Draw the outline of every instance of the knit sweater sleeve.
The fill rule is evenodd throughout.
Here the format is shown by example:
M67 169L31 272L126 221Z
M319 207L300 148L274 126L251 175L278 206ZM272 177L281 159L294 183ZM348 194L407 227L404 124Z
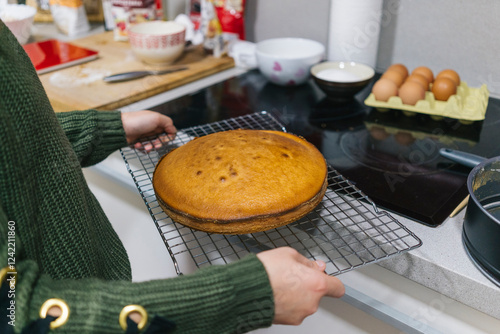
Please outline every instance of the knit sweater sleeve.
M122 124L120 111L109 111L83 110L81 111L76 111L56 113L56 116L77 155L78 159L83 167L95 164L106 158L109 154L118 149L127 145L125 134Z
M131 304L139 304L147 310L149 319L156 315L175 322L176 326L174 333L242 333L258 328L270 326L274 315L274 304L271 287L263 265L255 255L250 255L237 262L222 266L212 266L199 270L193 274L167 279L135 283L128 281L108 281L94 278L54 280L40 272L36 263L30 260L23 261L20 257L22 253L20 245L16 243L16 260L17 281L12 299L16 304L14 325L17 333L29 323L38 318L41 305L50 298L60 298L68 305L70 313L67 323L55 330L59 333L123 333L118 321L120 312L124 306ZM8 226L15 228L16 222L8 221L0 207L0 235L7 236ZM7 244L2 242L0 248L0 263L3 268L7 263Z

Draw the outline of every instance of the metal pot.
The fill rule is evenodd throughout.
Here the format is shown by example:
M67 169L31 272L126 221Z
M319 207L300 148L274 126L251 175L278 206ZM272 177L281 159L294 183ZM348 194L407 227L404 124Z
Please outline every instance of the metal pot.
M440 152L442 156L469 167L474 167L468 176L467 183L469 198L463 225L463 240L465 248L473 262L491 281L500 287L500 157L496 157L489 159L482 158L468 153L445 149Z
M471 257L486 276L490 277L498 285L500 285L500 174L500 157L495 157L482 162L473 169L468 176L467 185L470 196L469 202L466 211L463 228L463 241Z

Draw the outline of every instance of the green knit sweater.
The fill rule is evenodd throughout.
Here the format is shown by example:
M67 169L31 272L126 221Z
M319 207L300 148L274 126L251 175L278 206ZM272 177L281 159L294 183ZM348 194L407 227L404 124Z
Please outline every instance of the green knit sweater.
M268 278L261 262L253 255L226 266L212 266L192 274L171 279L132 283L130 266L125 249L86 183L81 168L97 163L115 150L127 144L119 112L107 112L91 110L62 113L54 113L42 86L29 59L6 26L0 20L0 270L14 258L18 278L15 290L15 331L19 332L29 323L38 318L41 305L49 298L62 298L71 309L68 323L53 331L60 333L123 333L118 322L118 316L124 306L130 304L140 304L147 310L150 320L155 314L176 322L176 333L234 333L270 326L274 313L274 303ZM15 225L15 254L9 253L8 244L9 229ZM0 316L5 317L6 310L0 310Z

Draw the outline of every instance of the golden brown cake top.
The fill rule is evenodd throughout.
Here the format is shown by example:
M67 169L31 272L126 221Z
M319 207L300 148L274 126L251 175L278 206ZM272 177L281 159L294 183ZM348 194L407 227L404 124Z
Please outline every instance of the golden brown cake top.
M216 133L195 139L165 155L157 164L153 177L153 183L156 195L168 206L174 210L185 213L197 218L221 221L245 219L255 216L279 214L291 210L314 197L322 188L327 172L326 163L323 156L312 144L297 136L279 131L251 130L231 130Z

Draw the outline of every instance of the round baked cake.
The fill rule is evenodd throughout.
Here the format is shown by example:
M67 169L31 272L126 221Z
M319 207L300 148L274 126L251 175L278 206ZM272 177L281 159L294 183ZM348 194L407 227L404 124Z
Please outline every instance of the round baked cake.
M232 130L216 133L197 138L163 156L158 163L153 174L153 185L157 200L165 212L175 221L194 229L212 233L229 234L244 234L267 230L288 224L303 217L320 203L326 191L327 183L327 166L324 158L314 145L301 138L291 134L277 131L255 130Z

